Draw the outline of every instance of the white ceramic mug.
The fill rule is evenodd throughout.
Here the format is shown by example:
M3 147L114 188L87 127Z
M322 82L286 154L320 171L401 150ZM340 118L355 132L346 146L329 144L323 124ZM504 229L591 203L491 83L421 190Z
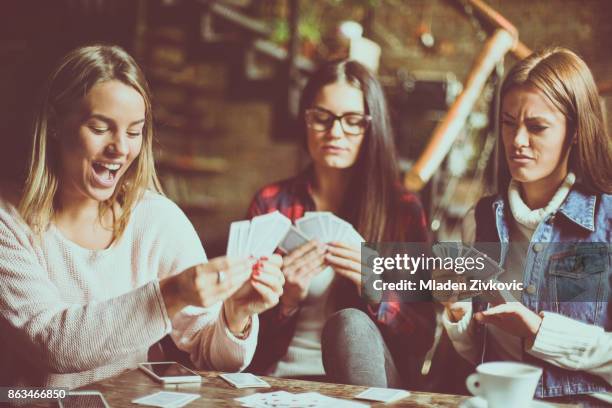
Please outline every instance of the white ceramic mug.
M488 408L505 408L528 407L533 398L538 381L542 373L542 369L537 367L515 362L487 362L479 365L476 369L477 373L472 374L466 378L466 385L469 391L474 395L484 398L488 404Z

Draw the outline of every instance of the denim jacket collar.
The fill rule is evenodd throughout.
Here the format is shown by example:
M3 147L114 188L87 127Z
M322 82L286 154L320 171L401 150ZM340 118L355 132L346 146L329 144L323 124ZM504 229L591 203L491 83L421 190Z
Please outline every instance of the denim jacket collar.
M596 195L589 194L583 191L579 186L575 185L570 191L564 202L563 202L558 211L571 221L581 227L591 232L595 232L595 221ZM498 195L493 203L493 212L499 215L503 214L505 202L502 196Z
M595 220L596 196L589 194L578 188L572 188L566 199L559 209L560 213L579 226L591 232L595 232Z

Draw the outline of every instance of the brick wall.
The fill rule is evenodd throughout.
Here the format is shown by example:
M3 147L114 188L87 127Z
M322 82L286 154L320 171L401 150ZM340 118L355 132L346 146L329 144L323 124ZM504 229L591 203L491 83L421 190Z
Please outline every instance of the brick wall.
M272 137L273 105L268 95L241 100L230 96L227 91L234 83L232 62L223 57L225 51L217 55L194 52L193 41L197 36L196 17L173 12L158 15L146 24L140 39L139 58L152 84L157 122L158 152L174 155L189 155L202 159L202 171L183 171L172 165L160 167L160 173L170 196L184 205L200 234L209 253L215 255L223 253L230 221L242 218L254 191L263 184L293 175L305 162L300 144L290 137L280 140ZM390 76L399 68L453 73L463 82L483 42L478 26L471 23L456 0L379 0L374 10L364 6L364 1L312 0L301 4L310 14L322 16L323 38L338 21L350 18L364 21L367 35L383 46L381 73ZM119 42L131 51L135 40L129 29L122 36L104 32L104 26L97 26L95 33L86 33L86 22L72 28L70 13L64 9L69 2L57 2L55 8L46 4L40 18L32 18L25 6L14 6L20 2L9 1L0 5L0 15L11 21L12 33L0 28L0 90L0 108L8 113L6 122L24 121L35 86L21 87L13 79L26 71L19 67L35 67L30 61L44 60L40 67L47 69L58 54L46 51L55 43L54 49L66 49L80 41L101 39ZM568 46L582 55L592 68L598 80L612 79L612 57L609 42L612 37L612 2L605 0L490 0L489 2L518 27L522 40L532 48L554 45ZM6 146L18 145L27 135L24 123L18 126L3 126L1 135ZM418 35L424 29L429 29L436 42L431 50L419 44ZM9 170L23 163L8 155L6 160L2 160L3 167ZM287 10L271 6L273 1L251 2L276 10ZM39 58L32 60L33 50L37 50ZM112 4L136 4L116 1ZM508 65L515 60L509 56ZM52 26L48 21L60 22ZM25 102L16 104L16 98Z

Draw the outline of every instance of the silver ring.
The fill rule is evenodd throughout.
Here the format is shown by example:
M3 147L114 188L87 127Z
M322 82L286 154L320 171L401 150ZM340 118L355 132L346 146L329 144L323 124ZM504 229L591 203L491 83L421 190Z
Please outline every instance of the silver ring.
M225 280L225 272L221 271L222 270L217 270L217 283L220 284Z

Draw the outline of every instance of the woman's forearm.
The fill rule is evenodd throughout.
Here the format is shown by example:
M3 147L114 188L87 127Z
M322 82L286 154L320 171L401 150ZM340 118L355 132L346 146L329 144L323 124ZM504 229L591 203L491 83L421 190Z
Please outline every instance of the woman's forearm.
M606 332L601 327L583 323L565 316L548 312L542 312L543 319L538 333L532 346L526 351L532 355L557 366L571 370L585 371L603 378L612 385L612 333Z

